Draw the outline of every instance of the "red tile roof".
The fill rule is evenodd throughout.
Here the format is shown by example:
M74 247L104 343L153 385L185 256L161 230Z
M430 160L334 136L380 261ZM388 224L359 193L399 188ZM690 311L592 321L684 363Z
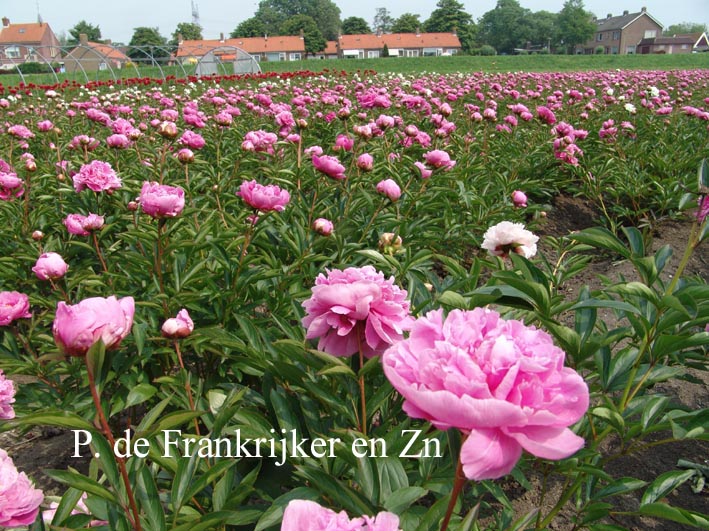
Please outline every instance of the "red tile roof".
M42 42L44 37L47 32L51 32L51 29L47 23L20 23L2 27L0 31L0 43L18 43L37 44Z
M120 50L110 45L92 42L88 42L76 47L67 54L67 58L71 58L79 61L84 58L92 58L98 56L102 58L112 59L118 61L126 61L130 59Z
M345 35L340 36L340 49L380 49L386 44L388 48L421 48L425 47L438 48L460 48L461 44L457 36L452 33L394 33L381 35L371 34Z
M304 40L297 36L272 36L267 38L261 37L228 39L221 41L217 39L211 40L187 40L182 42L178 48L177 57L201 56L212 50L222 47L232 47L239 48L250 54L254 54L284 52L305 52L305 47Z

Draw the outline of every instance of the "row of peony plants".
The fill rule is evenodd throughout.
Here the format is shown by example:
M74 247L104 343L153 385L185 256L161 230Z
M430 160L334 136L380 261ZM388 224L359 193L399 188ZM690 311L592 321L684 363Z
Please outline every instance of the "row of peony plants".
M608 465L621 454L644 450L658 433L672 433L662 441L706 439L706 410L689 411L652 391L656 383L686 376L688 368L705 370L709 300L705 282L681 276L691 253L706 236L708 172L699 161L707 140L706 71L437 76L330 76L119 88L73 87L17 91L0 101L6 145L0 171L3 242L0 365L5 372L34 377L17 389L3 375L0 388L3 428L55 425L91 440L87 474L65 469L46 473L69 487L60 500L38 517L43 498L3 451L0 457L8 481L0 490L0 525L78 528L90 525L121 529L212 529L233 527L299 529L477 529L545 529L565 510L576 528L613 529L622 510L612 500L643 489L637 509L630 512L706 528L707 516L662 502L667 493L701 477L701 467L668 472L651 481L614 477ZM539 238L527 228L543 227L544 215L558 193L579 194L596 207L604 227L546 240L548 257L538 255ZM630 262L638 278L566 300L564 284L588 264L590 248ZM664 275L672 249L650 252L647 238L658 219L696 207L690 242L671 280ZM539 490L540 510L518 516L497 479L510 474L524 489ZM236 435L251 440L245 455L215 455L213 443ZM556 501L532 480L541 476L564 484ZM317 439L332 445L330 454L299 452L300 445ZM179 454L167 436L175 431L193 449ZM272 440L271 455L254 458L253 443ZM613 310L613 322L600 320L598 309ZM621 442L617 453L607 450L610 439ZM144 453L127 439L145 441ZM372 451L357 453L361 440Z

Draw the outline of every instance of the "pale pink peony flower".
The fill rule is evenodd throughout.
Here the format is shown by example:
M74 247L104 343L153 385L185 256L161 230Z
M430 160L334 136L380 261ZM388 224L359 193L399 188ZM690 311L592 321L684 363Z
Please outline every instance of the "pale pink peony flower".
M69 214L63 222L70 234L86 236L92 231L99 230L104 226L104 218L96 214L90 213L87 217L79 214Z
M307 500L290 500L284 512L280 531L400 531L398 516L390 512L383 511L372 517L366 515L352 519L349 518L345 511L337 512L321 506L315 502Z
M59 502L51 501L48 509L42 511L42 518L46 526L49 526L54 518L59 505ZM92 515L85 503L87 496L86 492L84 492L74 508L71 512L71 515ZM92 520L88 523L88 527L92 527L107 526L110 522L102 520Z
M46 252L40 256L32 270L40 280L52 280L60 278L64 276L68 269L68 265L58 253L54 252Z
M475 480L494 479L509 474L525 449L537 457L556 460L568 457L583 447L584 440L567 428L583 416L589 406L589 392L583 378L572 369L564 366L565 353L555 345L547 333L516 320L505 320L494 310L478 308L471 311L454 310L444 319L442 310L435 310L416 320L407 339L397 343L384 353L382 361L385 374L394 387L405 399L403 409L410 417L426 419L440 430L456 428L467 434L460 456L466 478Z
M434 168L443 168L447 170L451 169L455 166L456 162L451 160L449 155L446 151L440 150L434 150L424 154L424 157L428 165Z
M418 161L417 160L414 164L415 167L419 170L419 174L422 179L426 179L430 178L433 172L433 170L427 168L422 162Z
M536 244L539 238L531 232L525 229L523 224L503 221L487 229L483 237L482 248L487 250L492 254L496 256L507 257L510 252L514 252L523 256L528 259L532 257L536 254L537 248Z
M23 182L21 178L18 177L16 173L9 171L8 172L0 171L0 200L8 201L21 196L24 192Z
M307 330L306 339L319 338L318 349L336 356L349 356L359 351L360 345L364 356L371 357L381 353L390 345L402 339L404 330L408 330L411 322L409 302L405 299L408 293L394 284L394 278L387 279L372 266L352 267L342 270L333 270L318 276L312 289L312 296L302 304L307 314L301 322Z
M254 180L242 182L239 191L235 194L240 197L250 206L255 209L263 212L274 211L283 212L290 199L290 193L286 190L282 190L278 185L263 185Z
M359 169L363 171L372 171L374 159L369 153L365 153L360 155L357 159L356 164Z
M188 164L194 162L195 156L193 152L188 148L182 148L177 152L176 157L181 164Z
M514 206L519 208L527 206L527 197L525 193L519 190L515 190L511 196Z
M169 338L183 338L189 336L194 329L194 324L186 309L182 309L178 313L176 317L167 319L162 325L161 330L163 336Z
M24 472L19 472L5 450L0 449L0 528L10 528L31 525L35 520L39 512L39 507L45 497L40 489L35 489L29 479Z
M0 368L0 420L7 420L12 419L16 416L12 405L15 401L14 394L15 396L15 390L13 381L6 378L4 372Z
M62 301L58 303L55 319L53 323L53 333L55 341L64 353L71 356L83 356L98 339L102 339L107 349L119 347L120 343L131 331L135 307L133 297L127 297L117 299L114 295L107 298L96 297L85 299L74 305L68 305Z
M128 137L124 134L114 134L107 137L106 142L107 146L116 149L125 149L131 146L131 142Z
M82 165L78 173L73 176L73 181L76 192L81 192L85 187L95 192L99 192L104 191L111 192L116 189L121 188L122 184L120 179L109 163L97 160L95 160L87 164Z
M333 149L337 151L338 150L351 151L354 145L354 140L348 136L344 134L339 134L336 139Z
M324 236L330 236L334 230L334 226L331 220L323 218L317 218L313 223L313 229L320 234Z
M313 164L316 170L336 180L342 180L346 178L345 172L345 168L339 161L337 157L326 155L319 156L314 154L312 157Z
M152 182L145 181L142 186L139 201L141 208L144 212L152 217L157 218L176 217L183 211L185 204L184 190L180 186L175 187Z
M376 186L377 192L381 194L386 196L393 202L397 201L400 197L402 192L398 184L394 180L390 179L386 179L379 182Z
M29 300L28 295L14 291L2 291L0 294L0 326L6 326L10 324L14 321L21 318L30 318L29 305Z
M41 132L46 132L50 131L54 128L54 124L49 120L42 120L37 123L37 129Z

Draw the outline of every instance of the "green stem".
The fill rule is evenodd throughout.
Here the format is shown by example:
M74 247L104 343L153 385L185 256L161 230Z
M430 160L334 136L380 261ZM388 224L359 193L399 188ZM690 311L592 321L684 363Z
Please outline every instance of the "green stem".
M441 531L446 531L450 522L457 500L462 490L466 480L466 478L463 473L463 463L459 455L457 466L456 466L454 482L450 500L446 512L444 519L441 525ZM464 443L467 436L464 436L462 443Z
M677 269L674 274L671 282L666 291L667 294L672 294L683 272L686 267L697 244L697 241L699 224L695 221L692 226L691 231L686 248L685 249L684 254Z

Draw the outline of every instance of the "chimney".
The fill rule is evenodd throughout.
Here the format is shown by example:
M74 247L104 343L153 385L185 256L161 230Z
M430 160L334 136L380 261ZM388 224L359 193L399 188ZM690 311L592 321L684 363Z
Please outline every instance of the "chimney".
M10 22L9 18L5 17L2 18L2 23L3 27L8 27L10 26Z
M608 19L612 18L612 14L610 13L607 14L607 19Z
M452 34L455 36L457 36L457 27L455 26L453 26L452 30Z
M88 38L87 34L83 33L82 32L79 36L79 41L80 45L84 45L84 46L88 44Z
M304 40L304 31L302 28L299 33L299 36L301 40Z
M178 33L177 36L177 41L178 45L180 45L184 42L184 38L182 34L180 33Z
M418 26L416 29L416 36L419 37L420 35L420 29Z
M623 13L624 17L625 16L629 14L629 11L628 10L624 10Z
M222 33L224 32L220 33L220 38L219 42L222 43L226 42L225 41L224 37L224 33Z
M644 13L648 10L647 9L644 5L642 8L641 6L641 12Z
M103 44L110 46L112 46L112 39L104 39L103 42Z

